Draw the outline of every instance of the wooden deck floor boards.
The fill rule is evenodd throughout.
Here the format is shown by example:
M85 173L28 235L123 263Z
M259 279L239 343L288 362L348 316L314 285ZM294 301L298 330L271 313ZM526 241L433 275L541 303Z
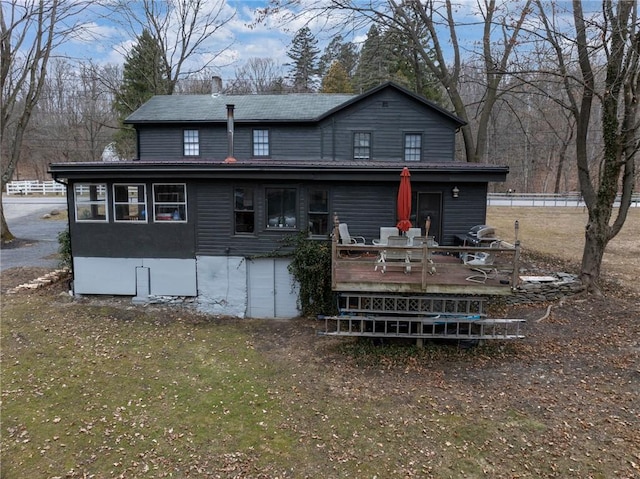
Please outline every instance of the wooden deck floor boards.
M380 292L458 294L480 294L507 295L511 293L511 285L513 264L491 265L482 267L486 274L471 267L463 264L460 258L453 254L430 254L433 263L426 263L427 275L422 275L423 264L420 253L412 252L411 271L405 274L405 261L386 261L386 272L382 272L376 251L354 250L341 250L336 253L333 265L333 290L338 291L357 291Z

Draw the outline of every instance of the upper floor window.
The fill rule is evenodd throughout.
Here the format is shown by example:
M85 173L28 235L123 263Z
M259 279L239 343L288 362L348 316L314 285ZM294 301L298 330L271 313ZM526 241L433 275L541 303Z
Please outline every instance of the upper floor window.
M113 184L113 190L114 218L116 222L124 221L131 222L146 222L146 186L143 184Z
M252 188L235 188L234 193L234 213L235 233L254 233L255 225L255 214L254 191Z
M295 188L266 188L266 195L267 228L296 228L297 224L297 192Z
M409 133L405 135L404 150L404 157L405 161L421 161L421 145L422 135L415 133Z
M107 196L107 185L103 183L96 184L88 183L77 183L74 187L75 217L77 222L104 222L108 221Z
M314 189L309 192L308 208L309 222L309 233L312 235L328 235L329 231L329 214L328 191L320 189Z
M184 156L199 156L199 130L184 130L183 135L183 152Z
M187 209L186 184L153 184L154 218L155 221L175 221L187 222Z
M353 150L354 155L354 159L359 160L369 160L371 155L371 133L367 132L355 132L353 137L354 141Z
M253 129L253 157L267 157L270 155L269 140L269 130L263 129Z

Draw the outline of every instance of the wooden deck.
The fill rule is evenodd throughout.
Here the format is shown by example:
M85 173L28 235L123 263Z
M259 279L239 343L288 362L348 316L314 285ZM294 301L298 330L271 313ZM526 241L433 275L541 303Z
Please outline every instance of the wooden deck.
M421 293L444 294L509 295L518 280L519 245L498 248L450 247L429 247L425 246L417 248L398 247L341 245L334 242L332 248L332 288L336 292L357 291L380 293ZM474 254L479 252L490 252L497 258L492 265L465 265L461 259L464 254ZM381 262L381 256L387 256L387 261Z

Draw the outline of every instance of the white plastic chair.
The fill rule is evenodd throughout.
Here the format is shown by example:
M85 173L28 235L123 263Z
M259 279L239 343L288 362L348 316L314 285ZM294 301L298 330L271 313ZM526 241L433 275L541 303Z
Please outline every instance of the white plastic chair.
M348 225L345 223L339 223L339 232L340 242L343 244L351 244L364 245L366 242L365 238L361 236L352 236L349 234Z
M414 237L419 236L421 236L421 228L411 228L407 231L406 236L408 237L410 246L413 245L413 241Z
M395 227L380 227L380 239L375 239L371 242L377 246L386 246L388 243L388 239L390 236L394 236L398 235L398 229Z

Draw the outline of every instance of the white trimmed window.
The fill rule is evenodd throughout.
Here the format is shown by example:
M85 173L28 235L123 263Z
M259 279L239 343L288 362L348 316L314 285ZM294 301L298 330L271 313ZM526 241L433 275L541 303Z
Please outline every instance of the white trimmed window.
M199 130L184 130L183 135L183 148L184 156L199 156Z
M187 222L187 209L186 184L153 184L153 195L154 221L159 222Z
M405 133L404 157L405 161L420 161L421 159L422 135L418 133Z
M108 222L107 194L107 185L103 183L96 184L92 183L78 183L74 185L75 222Z
M266 157L270 156L269 141L269 130L263 129L253 129L253 157Z
M130 222L147 223L146 193L146 186L143 184L113 184L113 190L114 218L115 222Z
M355 160L369 160L371 156L371 133L367 132L355 132L353 138L354 142L353 147L353 156Z

